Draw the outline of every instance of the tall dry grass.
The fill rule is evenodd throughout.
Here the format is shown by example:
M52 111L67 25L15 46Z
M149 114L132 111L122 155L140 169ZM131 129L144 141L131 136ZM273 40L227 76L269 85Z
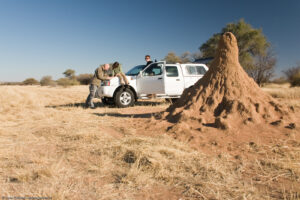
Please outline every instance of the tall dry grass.
M275 98L293 99L299 99L300 97L300 87L290 87L290 84L266 84L262 89L270 94Z
M180 142L166 135L147 137L138 133L134 124L144 123L145 119L141 118L121 117L104 113L141 113L156 112L164 109L169 105L161 104L153 106L147 104L125 109L112 108L99 106L96 110L85 110L82 106L88 92L88 86L78 86L69 88L29 86L0 86L0 196L47 196L56 199L226 199L300 199L300 142L295 139L296 130L285 140L277 143L268 145L252 144L245 144L239 148L243 151L249 153L251 158L235 156L226 153L215 155L207 154L191 149L187 143Z
M288 84L269 84L265 85L262 89L273 97L285 104L296 107L300 108L300 87L290 87L290 84L286 83Z

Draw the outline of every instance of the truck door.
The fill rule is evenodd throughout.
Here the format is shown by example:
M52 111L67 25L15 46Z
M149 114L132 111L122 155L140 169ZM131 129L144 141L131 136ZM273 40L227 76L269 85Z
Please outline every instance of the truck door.
M163 69L164 64L162 63L154 63L150 65L139 74L137 78L137 92L140 94L164 94L164 82L163 78L164 74Z
M184 82L181 69L177 64L177 66L175 65L171 66L166 65L165 68L165 79L164 77L165 93L167 95L181 95L184 89Z

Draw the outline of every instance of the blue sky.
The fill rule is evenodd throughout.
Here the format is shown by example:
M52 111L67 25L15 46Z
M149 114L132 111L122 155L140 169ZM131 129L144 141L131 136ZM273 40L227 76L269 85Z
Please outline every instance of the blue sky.
M30 76L39 80L42 76L50 75L55 79L63 77L62 72L69 68L74 69L77 74L84 73L92 73L99 64L117 61L123 64L124 72L135 65L144 63L144 55L149 54L160 61L169 51L173 51L180 55L186 51L197 52L199 47L215 33L219 32L228 23L237 21L243 18L255 28L262 28L264 34L273 45L278 59L276 72L279 74L282 70L295 65L300 59L300 0L294 0L225 0L202 1L198 0L105 0L47 0L0 0L0 81L22 81Z

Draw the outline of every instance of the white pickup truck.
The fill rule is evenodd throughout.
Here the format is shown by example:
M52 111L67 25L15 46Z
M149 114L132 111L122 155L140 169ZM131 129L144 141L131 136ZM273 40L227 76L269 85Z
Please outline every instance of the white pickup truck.
M204 64L197 64L193 63L181 64L168 64L164 61L158 61L147 66L143 65L138 65L127 72L126 75L130 83L128 86L121 86L118 76L108 81L103 81L96 93L96 97L102 99L103 104L114 104L119 107L125 107L132 106L138 99L159 98L164 98L174 100L178 99L182 94L184 89L193 86L206 72L209 68Z

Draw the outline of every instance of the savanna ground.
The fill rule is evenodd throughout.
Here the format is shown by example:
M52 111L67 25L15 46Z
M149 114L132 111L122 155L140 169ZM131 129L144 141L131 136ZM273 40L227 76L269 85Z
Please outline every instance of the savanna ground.
M99 100L97 104L97 109L83 109L83 103L88 93L88 86L76 86L68 88L56 87L24 86L0 86L0 197L52 197L52 199L300 199L300 131L298 122L295 129L287 129L286 137L278 139L275 135L273 143L245 142L236 148L233 154L228 151L213 153L218 146L215 142L207 143L205 147L208 151L196 150L192 148L188 141L176 140L164 131L158 132L145 127L149 122L154 123L153 114L164 110L170 105L162 101L140 101L134 107L121 109L104 106ZM300 111L300 88L290 88L286 85L269 85L263 89L284 104L294 106L296 114Z

